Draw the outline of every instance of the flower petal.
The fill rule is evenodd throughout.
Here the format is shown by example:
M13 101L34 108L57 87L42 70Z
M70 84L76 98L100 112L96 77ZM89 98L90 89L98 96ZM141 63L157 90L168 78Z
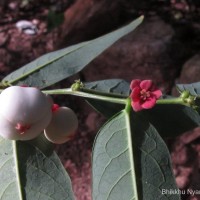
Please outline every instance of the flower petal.
M140 99L140 93L141 89L139 87L135 87L132 91L130 95L130 96L133 102L134 101L139 101Z
M141 89L144 89L148 91L152 86L152 80L145 80L141 81L140 85Z
M153 98L148 98L142 105L141 104L142 108L147 109L149 109L155 106L156 102L156 98L152 97Z
M136 80L132 80L130 86L130 87L132 91L135 87L139 87L139 86L141 82L141 80L139 79L134 79Z
M156 90L152 92L151 93L157 98L155 99L159 99L162 95L162 94L161 90Z
M132 100L131 105L134 111L138 112L139 111L143 110L143 109L139 101L135 102L134 103Z

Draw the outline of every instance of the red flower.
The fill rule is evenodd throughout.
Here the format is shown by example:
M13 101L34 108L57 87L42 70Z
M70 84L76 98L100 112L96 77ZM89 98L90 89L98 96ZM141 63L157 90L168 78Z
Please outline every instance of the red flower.
M130 87L132 91L130 95L132 101L131 102L131 103L133 110L137 112L138 111L145 109L149 109L155 106L156 102L156 100L160 98L162 95L162 94L161 90L157 89L151 80L144 80L142 81L138 79L134 80L131 81Z

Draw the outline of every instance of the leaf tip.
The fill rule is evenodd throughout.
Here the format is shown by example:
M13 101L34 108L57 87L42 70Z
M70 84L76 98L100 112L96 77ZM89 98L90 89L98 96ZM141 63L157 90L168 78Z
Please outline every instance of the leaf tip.
M137 19L141 20L141 23L144 19L144 15L142 15Z

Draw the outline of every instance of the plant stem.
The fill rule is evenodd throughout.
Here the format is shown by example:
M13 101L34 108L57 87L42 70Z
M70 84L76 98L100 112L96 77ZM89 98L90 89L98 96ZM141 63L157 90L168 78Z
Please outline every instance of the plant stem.
M189 106L189 104L183 101L184 100L180 97L176 98L172 98L166 99L161 99L157 100L156 104L179 104L187 106Z
M79 96L81 97L93 99L105 101L114 103L123 104L125 105L127 101L126 98L113 97L109 96L103 96L101 93L101 96L99 92L99 94L94 94L81 91L75 91L70 88L66 88L68 89L64 89L48 90L42 91L43 93L53 95L59 94L64 95L70 95Z
M110 102L115 103L122 104L126 105L128 96L123 95L119 94L106 93L85 88L80 88L81 91L70 89L72 88L68 88L66 89L45 90L41 92L52 95L59 95L57 94L64 95L71 95L78 96L86 98L95 99ZM187 106L191 107L191 105L185 101L180 97L176 98L172 98L162 99L157 100L156 104L178 104ZM0 94L3 90L4 89L0 89Z
M126 101L126 105L125 110L128 115L130 115L131 109L132 109L131 104L131 98L127 98Z

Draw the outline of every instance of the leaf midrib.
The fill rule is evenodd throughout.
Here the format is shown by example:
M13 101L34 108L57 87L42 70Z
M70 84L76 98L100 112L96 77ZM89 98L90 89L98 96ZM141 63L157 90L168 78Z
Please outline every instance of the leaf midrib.
M12 143L13 151L14 163L14 167L16 171L16 181L19 194L19 200L23 200L23 196L22 191L20 178L19 169L18 157L17 152L17 141L13 140Z
M69 54L75 51L76 51L81 48L87 43L90 43L88 42L83 42L81 46L68 52L66 52L63 54L62 54L58 57L56 57L56 58L49 61L44 64L39 66L28 72L9 82L9 84L13 84L15 82L19 81L21 79L25 78L25 77L30 75L39 70L40 70L50 64ZM47 53L46 55L48 55ZM34 60L33 62L35 62Z
M124 109L123 111L125 116L125 120L127 129L127 136L129 152L130 164L130 168L132 175L132 179L133 183L132 181L133 189L135 194L134 195L135 197L134 198L135 200L139 200L137 188L137 183L135 171L134 157L133 155L132 138L131 130L130 119L130 114L128 110Z

